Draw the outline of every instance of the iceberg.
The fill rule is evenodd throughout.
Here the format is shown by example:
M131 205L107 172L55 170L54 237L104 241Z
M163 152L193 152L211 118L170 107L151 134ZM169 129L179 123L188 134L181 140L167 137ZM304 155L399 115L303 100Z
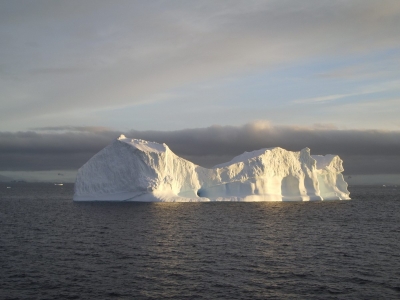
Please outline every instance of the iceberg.
M138 139L130 139L121 134L119 138L96 154L78 170L77 177L75 182L74 201L131 201L154 202L233 201L306 201L329 200L345 200L350 199L347 185L342 174L343 170L342 161L337 155L310 155L310 148L305 148L298 152L288 151L279 147L262 149L250 152L246 152L225 163L217 165L210 169L204 168L180 157L172 152L167 145Z

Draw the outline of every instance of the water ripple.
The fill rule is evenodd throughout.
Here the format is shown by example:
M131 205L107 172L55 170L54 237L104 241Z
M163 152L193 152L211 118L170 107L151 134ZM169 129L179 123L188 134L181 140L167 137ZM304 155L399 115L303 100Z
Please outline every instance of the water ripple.
M353 200L304 203L72 203L72 184L61 187L42 184L17 184L7 190L0 185L0 299L243 299L400 299L400 214L399 210L400 190L377 187L350 187Z

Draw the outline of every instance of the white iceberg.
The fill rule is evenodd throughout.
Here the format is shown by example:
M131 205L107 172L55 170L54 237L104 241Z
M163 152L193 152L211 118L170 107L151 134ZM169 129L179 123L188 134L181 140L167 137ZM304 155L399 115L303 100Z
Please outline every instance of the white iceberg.
M341 172L343 172L342 161L337 155L310 155L310 149L306 148L298 152L288 151L278 147L246 152L234 158L229 162L218 165L210 169L201 167L174 154L167 145L136 139L130 139L123 135L95 155L79 169L75 184L74 201L154 201L177 202L204 201L298 201L321 200L339 200L350 199L346 183Z

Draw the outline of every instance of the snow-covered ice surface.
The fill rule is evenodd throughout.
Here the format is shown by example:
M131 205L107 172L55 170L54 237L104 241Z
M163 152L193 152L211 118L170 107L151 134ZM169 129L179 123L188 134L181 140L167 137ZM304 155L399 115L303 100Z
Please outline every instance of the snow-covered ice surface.
M321 200L339 200L350 199L346 183L341 172L343 172L342 161L337 155L310 155L310 149L306 148L298 152L288 151L278 147L246 152L234 158L229 162L217 165L210 169L203 168L174 154L167 145L136 139L129 139L123 135L95 155L79 169L75 184L74 201L139 201L152 202L156 201L173 202L212 201L298 201Z

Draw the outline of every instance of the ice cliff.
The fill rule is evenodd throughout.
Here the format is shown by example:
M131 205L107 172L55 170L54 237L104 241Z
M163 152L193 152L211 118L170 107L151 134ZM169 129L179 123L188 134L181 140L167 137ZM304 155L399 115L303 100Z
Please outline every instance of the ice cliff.
M174 154L167 145L135 139L129 139L122 135L119 138L99 152L80 168L76 177L74 201L91 201L96 200L111 201L178 201L182 202L191 201L298 201L321 200L337 200L350 199L347 184L342 177L343 168L341 159L334 155L310 155L310 149L306 148L298 152L288 151L278 147L274 148L268 148L244 153L223 164L207 169L194 164Z

